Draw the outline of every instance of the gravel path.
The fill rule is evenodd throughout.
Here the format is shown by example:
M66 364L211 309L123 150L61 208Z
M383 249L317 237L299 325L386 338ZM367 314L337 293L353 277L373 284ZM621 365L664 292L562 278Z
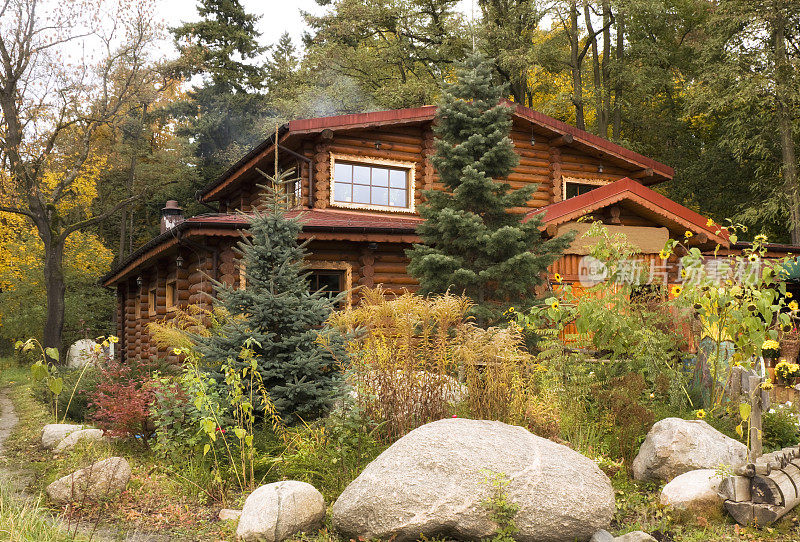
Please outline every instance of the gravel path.
M19 421L12 402L9 397L6 389L0 389L0 456L4 451L4 442L11 433L13 429Z

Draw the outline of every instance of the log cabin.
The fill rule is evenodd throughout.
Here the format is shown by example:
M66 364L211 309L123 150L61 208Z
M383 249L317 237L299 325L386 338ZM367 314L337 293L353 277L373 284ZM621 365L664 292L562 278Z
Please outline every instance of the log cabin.
M116 289L116 319L121 357L173 356L153 345L145 326L151 321L166 319L178 307L190 304L211 304L214 291L212 279L241 288L244 276L234 248L247 224L244 216L257 202L263 178L258 170L273 171L277 157L279 169L295 168L298 180L286 188L295 206L291 214L303 213L303 238L308 240L311 287L346 293L347 303L352 303L359 287L381 285L388 292L414 291L417 283L406 271L406 251L418 238L414 231L421 220L416 210L425 190L442 189L433 166L435 106L290 121L237 162L198 195L201 202L215 208L218 212L183 218L178 202L168 201L162 212L160 234L138 249L103 279L104 286ZM682 238L687 230L693 233L690 243L708 252L720 244L725 250L735 250L726 235L707 225L706 218L653 190L653 186L673 179L674 169L607 140L520 105L513 105L513 126L511 134L520 163L505 181L516 189L533 182L538 188L525 207L512 210L528 218L541 213L546 234L552 236L571 229L584 230L588 225L577 220L588 215L623 233L641 250L643 260L664 265L657 255L668 238ZM578 239L549 270L567 282L578 282L585 248ZM792 248L775 246L772 250L777 256Z

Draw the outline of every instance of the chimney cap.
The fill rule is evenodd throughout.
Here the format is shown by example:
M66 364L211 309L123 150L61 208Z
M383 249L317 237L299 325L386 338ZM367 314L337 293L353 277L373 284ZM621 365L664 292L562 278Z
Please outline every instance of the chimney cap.
M181 210L181 209L176 200L168 200L165 205L166 206L162 209L165 210Z

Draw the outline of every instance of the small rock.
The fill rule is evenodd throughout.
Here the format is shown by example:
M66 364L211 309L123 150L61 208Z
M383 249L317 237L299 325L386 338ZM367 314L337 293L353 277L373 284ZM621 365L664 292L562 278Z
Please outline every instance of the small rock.
M699 469L715 469L722 464L734 468L744 465L747 460L747 446L724 435L702 420L685 420L677 418L666 418L653 425L632 464L634 479L642 481L660 480L668 481L683 473Z
M615 538L615 542L658 542L655 538L648 534L642 531L634 531L620 536Z
M589 542L614 542L615 540L614 536L607 531L602 529L595 533L592 537Z
M65 424L48 424L44 426L41 439L43 448L50 449L55 447L70 433L84 429L85 426L81 425Z
M120 457L112 457L95 463L57 480L47 486L46 491L49 497L55 502L62 503L73 501L96 500L108 497L124 490L130 478L131 469L127 461Z
M722 478L718 476L715 470L707 469L700 469L681 474L664 486L660 498L660 503L680 512L690 512L692 516L717 517L723 514L723 499L718 492Z
M104 434L102 430L98 429L83 429L69 433L56 447L54 452L58 453L69 450L76 446L81 441L104 441Z
M242 514L242 510L228 509L221 509L218 516L220 520L224 521L233 520L238 520Z
M325 514L325 505L323 495L308 483L297 481L282 481L261 486L248 496L243 507L237 528L237 538L247 541L256 540L262 542L281 542L297 533L315 530L321 527Z

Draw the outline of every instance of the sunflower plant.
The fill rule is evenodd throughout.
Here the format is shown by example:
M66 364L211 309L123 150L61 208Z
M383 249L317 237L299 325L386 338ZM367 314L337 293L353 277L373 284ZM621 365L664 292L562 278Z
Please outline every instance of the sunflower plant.
M711 375L710 405L711 411L722 404L725 390L724 385L733 366L740 365L748 369L762 356L768 357L778 349L779 329L791 329L792 315L796 310L788 301L785 283L778 278L784 261L763 259L766 253L766 236L758 235L750 247L738 254L719 257L719 246L716 251L716 277L705 273L706 258L697 247L682 246L681 266L691 279L684 282L674 296L678 304L691 310L699 324L701 337L710 337L714 344L708 362ZM726 341L732 343L734 348L732 359L725 363L723 345ZM727 227L731 242L736 242L736 231L745 231L745 227L732 225ZM672 240L665 249L674 253L681 243Z

